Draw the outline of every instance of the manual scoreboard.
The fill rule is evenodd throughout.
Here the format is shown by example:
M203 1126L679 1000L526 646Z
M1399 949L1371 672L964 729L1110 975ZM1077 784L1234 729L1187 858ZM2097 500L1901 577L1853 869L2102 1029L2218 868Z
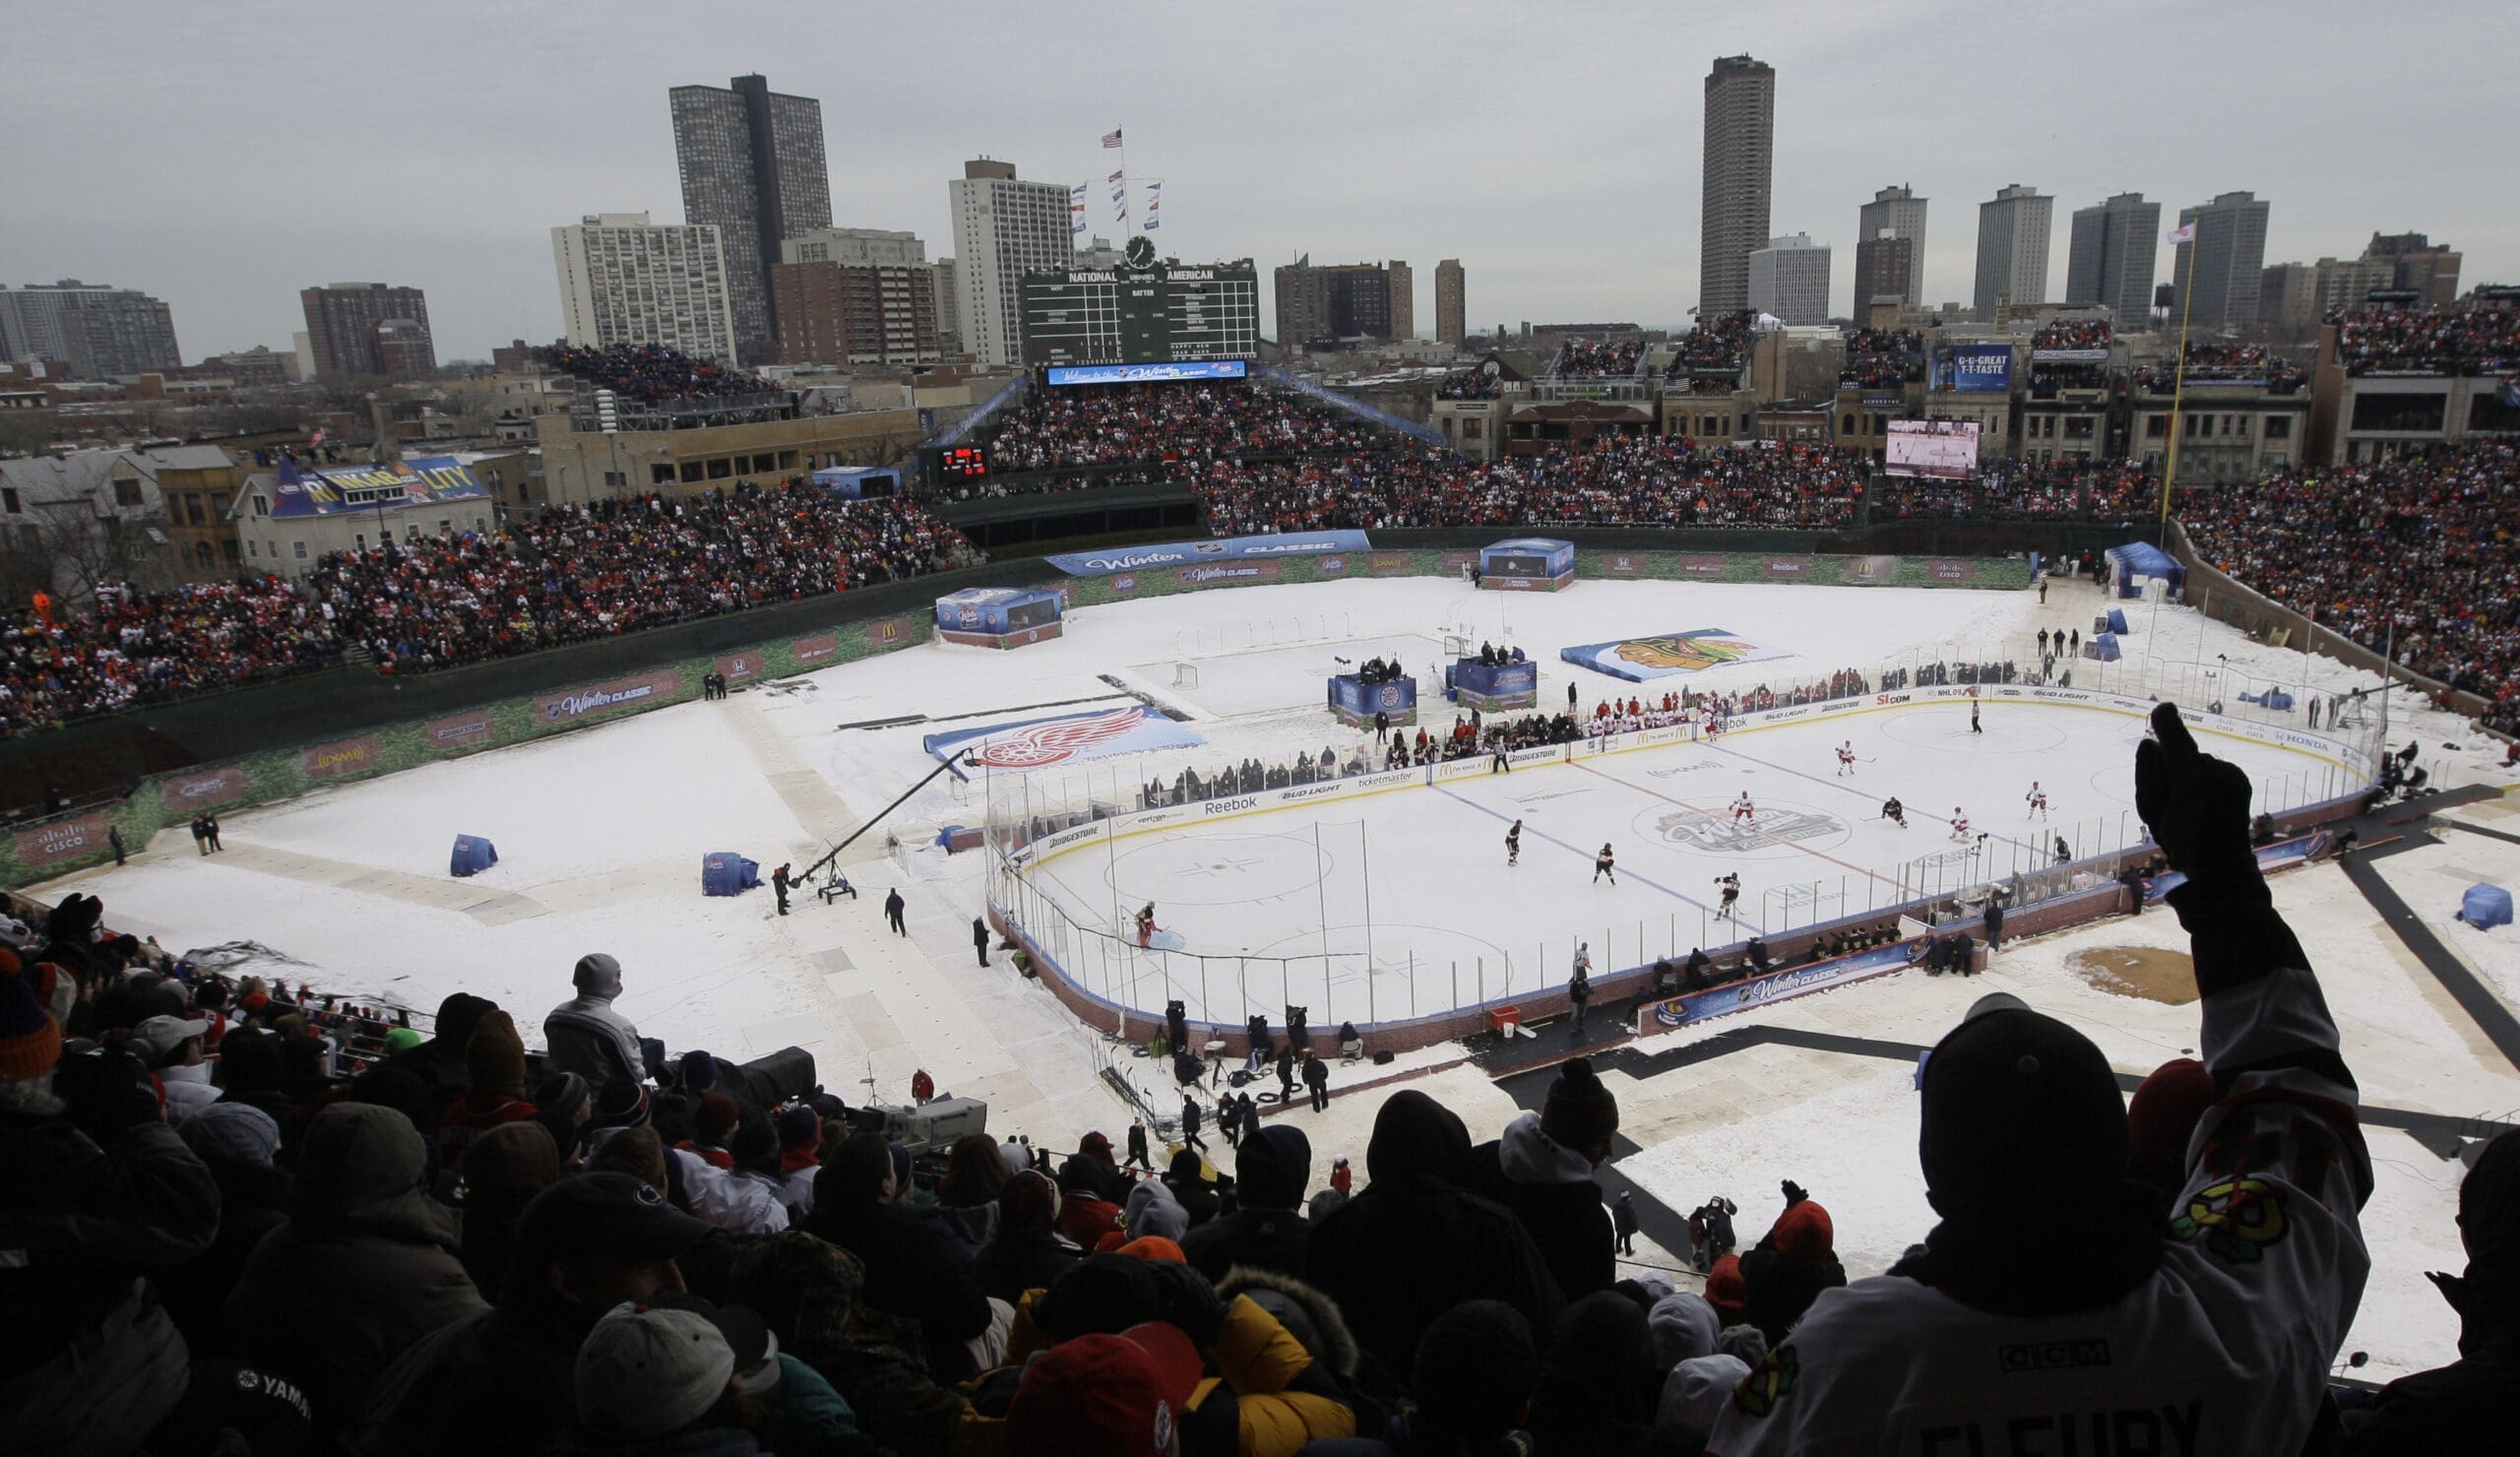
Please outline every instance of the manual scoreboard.
M1027 363L1034 365L1133 364L1247 359L1256 355L1259 331L1257 271L1251 260L1197 266L1156 260L1149 240L1136 238L1120 267L1030 274L1021 283L1021 320Z

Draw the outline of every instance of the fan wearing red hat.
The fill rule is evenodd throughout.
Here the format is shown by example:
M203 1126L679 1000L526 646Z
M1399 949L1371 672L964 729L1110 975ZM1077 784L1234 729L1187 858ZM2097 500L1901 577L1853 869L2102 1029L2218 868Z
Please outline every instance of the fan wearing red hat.
M1705 1446L1720 1457L1811 1451L2019 1450L2030 1431L2050 1451L2302 1451L2320 1416L2330 1363L2353 1319L2370 1264L2358 1220L2373 1179L2335 1025L2300 943L2278 914L2248 843L2250 782L2239 768L2201 752L2174 705L2161 704L2136 757L2137 809L2185 882L2168 895L2191 940L2202 1021L2200 1048L2216 1094L2179 1154L2180 1179L2169 1198L2135 1167L2127 1107L2109 1059L2081 1032L2003 993L1982 998L1932 1051L1922 1070L1920 1163L1939 1223L1890 1274L1820 1294L1789 1337L1742 1380Z
M1187 1336L1172 1325L1150 1321L1119 1333L1083 1335L1053 1348L1029 1364L1007 1413L1007 1457L1079 1457L1083 1454L1172 1456L1180 1451L1178 1426L1204 1371L1200 1355Z

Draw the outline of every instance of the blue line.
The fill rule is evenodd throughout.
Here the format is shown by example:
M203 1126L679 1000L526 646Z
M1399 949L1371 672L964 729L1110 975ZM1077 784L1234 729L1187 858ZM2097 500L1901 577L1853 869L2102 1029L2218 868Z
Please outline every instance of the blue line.
M1637 874L1631 874L1631 880L1709 913L1715 912L1716 908ZM1514 817L1469 799L1441 785L1435 786L1440 793L1478 811L1510 824ZM1525 833L1563 849L1587 861L1593 860L1597 853L1580 849L1526 825Z

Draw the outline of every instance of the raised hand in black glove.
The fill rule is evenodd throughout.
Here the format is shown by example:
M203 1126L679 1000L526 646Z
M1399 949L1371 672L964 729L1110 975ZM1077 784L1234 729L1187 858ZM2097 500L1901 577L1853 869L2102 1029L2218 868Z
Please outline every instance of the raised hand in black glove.
M144 1061L132 1052L101 1047L61 1057L55 1076L55 1090L68 1106L72 1122L101 1145L128 1129L164 1120L158 1090Z
M1211 1346L1217 1338L1226 1314L1226 1305L1210 1281L1193 1267L1170 1260L1148 1260L1147 1267L1157 1286L1161 1318L1181 1330L1202 1348Z
M2238 766L2201 752L2174 703L2159 703L2150 718L2155 736L2138 745L2135 771L2137 810L2174 866L2193 880L2257 879L2259 874L2247 841L2251 784Z
M1781 1180L1781 1189L1787 1201L1787 1208L1791 1209L1809 1198L1807 1191L1791 1179Z

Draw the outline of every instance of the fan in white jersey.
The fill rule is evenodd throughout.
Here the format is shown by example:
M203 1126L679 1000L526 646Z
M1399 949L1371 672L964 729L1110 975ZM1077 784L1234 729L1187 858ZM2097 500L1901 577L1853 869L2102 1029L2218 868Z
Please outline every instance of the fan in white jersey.
M1736 825L1746 821L1755 829L1756 808L1748 792L1744 791L1732 805L1732 820Z
M1855 771L1856 756L1850 739L1836 749L1839 776L1851 776Z
M2038 782L2034 781L2025 796L2029 809L2029 817L2045 820L2048 817L2048 797Z
M1970 823L1966 814L1959 806L1954 807L1951 822L1951 838L1957 841L1966 841L1970 834Z

